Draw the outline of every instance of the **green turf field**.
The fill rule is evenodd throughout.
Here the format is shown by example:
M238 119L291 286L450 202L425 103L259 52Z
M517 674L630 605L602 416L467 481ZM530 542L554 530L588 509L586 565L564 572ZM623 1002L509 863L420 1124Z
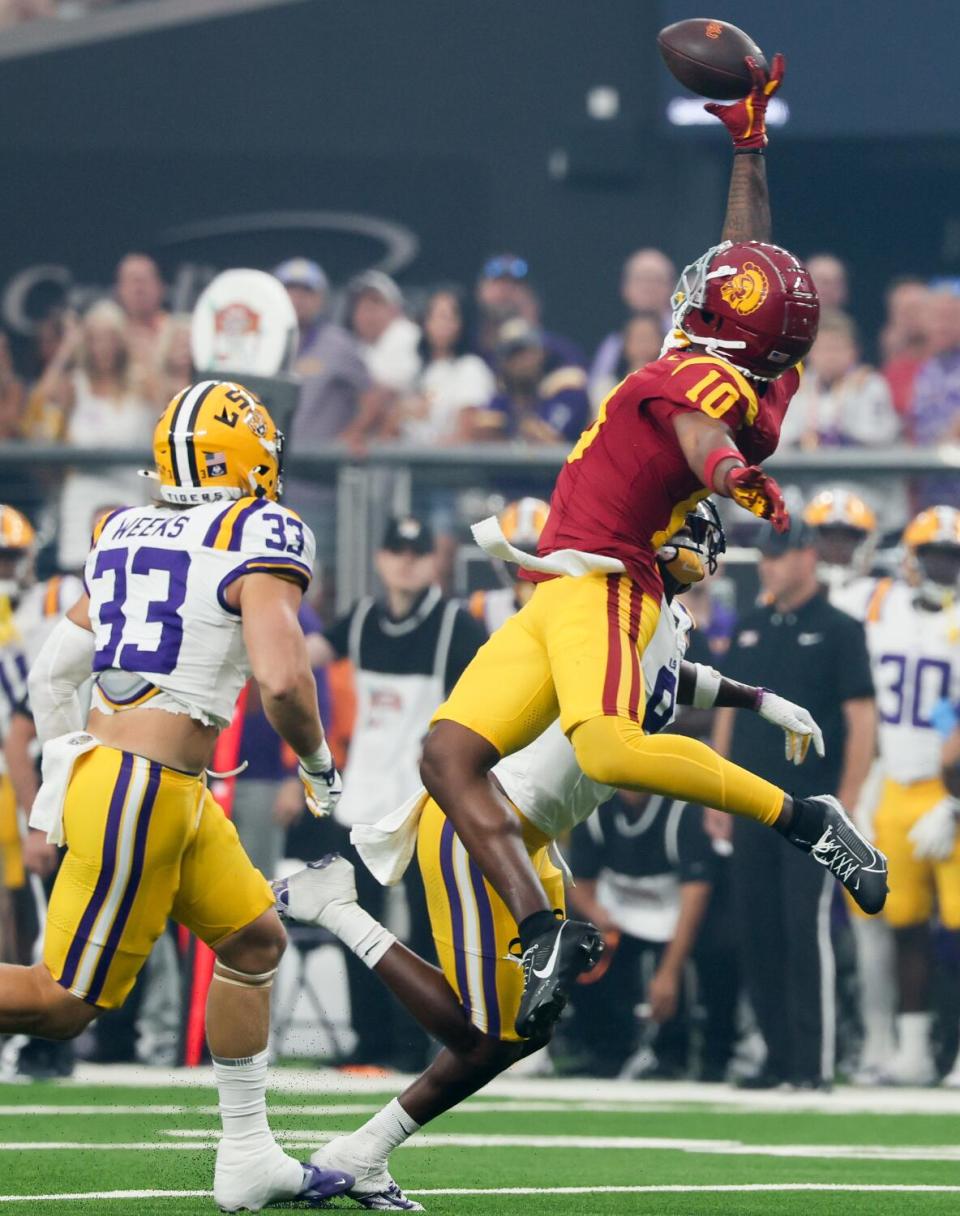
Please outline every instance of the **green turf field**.
M645 1101L641 1086L629 1086L628 1098L596 1098L587 1082L581 1098L572 1097L569 1082L556 1098L542 1081L531 1086L526 1099L522 1082L514 1082L509 1096L481 1098L438 1121L392 1158L395 1177L436 1216L477 1213L567 1216L584 1213L731 1214L932 1214L960 1210L960 1101L925 1113L857 1113L726 1107L723 1090L699 1103L666 1101L662 1085ZM213 1211L210 1189L217 1122L214 1091L201 1088L149 1088L41 1084L0 1087L0 1216L57 1212L69 1216L182 1216ZM285 1092L272 1094L272 1125L291 1152L306 1158L315 1145L339 1130L355 1128L391 1094ZM360 1210L343 1199L336 1210Z

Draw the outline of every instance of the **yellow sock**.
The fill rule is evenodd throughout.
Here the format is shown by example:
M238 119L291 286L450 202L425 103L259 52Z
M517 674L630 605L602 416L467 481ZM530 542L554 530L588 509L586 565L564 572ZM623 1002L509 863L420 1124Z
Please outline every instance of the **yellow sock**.
M774 785L725 759L701 741L678 735L645 735L640 726L627 719L614 717L597 717L580 724L572 733L571 739L580 767L593 780L620 788L643 790L731 812L771 825L777 820L783 805L785 793Z

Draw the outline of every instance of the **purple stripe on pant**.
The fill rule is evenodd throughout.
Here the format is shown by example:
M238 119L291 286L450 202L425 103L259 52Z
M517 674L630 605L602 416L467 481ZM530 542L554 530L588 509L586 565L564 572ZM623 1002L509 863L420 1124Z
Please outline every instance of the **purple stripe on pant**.
M108 894L115 873L119 832L123 809L132 774L133 756L128 753L123 753L108 812L103 845L100 872L96 886L81 919L68 952L59 982L64 987L69 988L74 981L79 963L89 936Z
M495 928L491 904L482 873L474 861L470 858L469 863L471 880L479 914L481 937L483 993L487 1011L487 1024L486 1033L493 1037L499 1038L501 1031L501 1023L496 981L497 957Z
M441 870L450 903L457 985L462 1003L468 1018L472 1012L466 966L463 909L460 895L456 882L453 863L453 847L455 835L452 823L447 819L442 830L440 844L440 854Z
M151 816L159 785L162 770L160 765L151 761L146 789L137 818L132 865L123 898L97 965L89 990L84 999L94 1005L103 991L109 969L130 914L143 874L146 843Z

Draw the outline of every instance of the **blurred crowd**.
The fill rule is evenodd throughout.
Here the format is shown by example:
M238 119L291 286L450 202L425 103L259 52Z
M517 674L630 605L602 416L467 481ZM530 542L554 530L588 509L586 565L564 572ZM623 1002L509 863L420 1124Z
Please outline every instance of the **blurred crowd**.
M48 19L71 19L89 14L99 10L127 3L135 2L135 0L0 0L0 30L13 26Z

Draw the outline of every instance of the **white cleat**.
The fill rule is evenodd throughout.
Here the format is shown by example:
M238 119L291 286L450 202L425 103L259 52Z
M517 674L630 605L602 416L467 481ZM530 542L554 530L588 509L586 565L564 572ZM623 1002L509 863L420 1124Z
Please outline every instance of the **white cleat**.
M338 1170L349 1171L354 1177L354 1183L346 1193L361 1207L367 1210L386 1211L424 1211L423 1205L407 1197L389 1173L384 1162L374 1162L362 1159L352 1151L349 1136L341 1136L335 1138L313 1153L310 1159L311 1164L326 1170Z
M214 1180L214 1198L218 1207L224 1212L259 1211L269 1204L292 1200L299 1196L305 1184L305 1168L300 1162L284 1153L272 1138L258 1133L251 1137L225 1137L220 1140L217 1151Z
M960 1058L958 1058L951 1070L943 1079L941 1083L943 1087L951 1089L960 1089Z
M938 1075L933 1059L929 1056L912 1057L897 1055L888 1063L887 1078L889 1084L900 1086L927 1087L937 1084Z
M272 884L276 899L276 908L282 918L331 929L337 913L343 906L358 903L354 869L351 863L338 854L329 854L287 877Z

